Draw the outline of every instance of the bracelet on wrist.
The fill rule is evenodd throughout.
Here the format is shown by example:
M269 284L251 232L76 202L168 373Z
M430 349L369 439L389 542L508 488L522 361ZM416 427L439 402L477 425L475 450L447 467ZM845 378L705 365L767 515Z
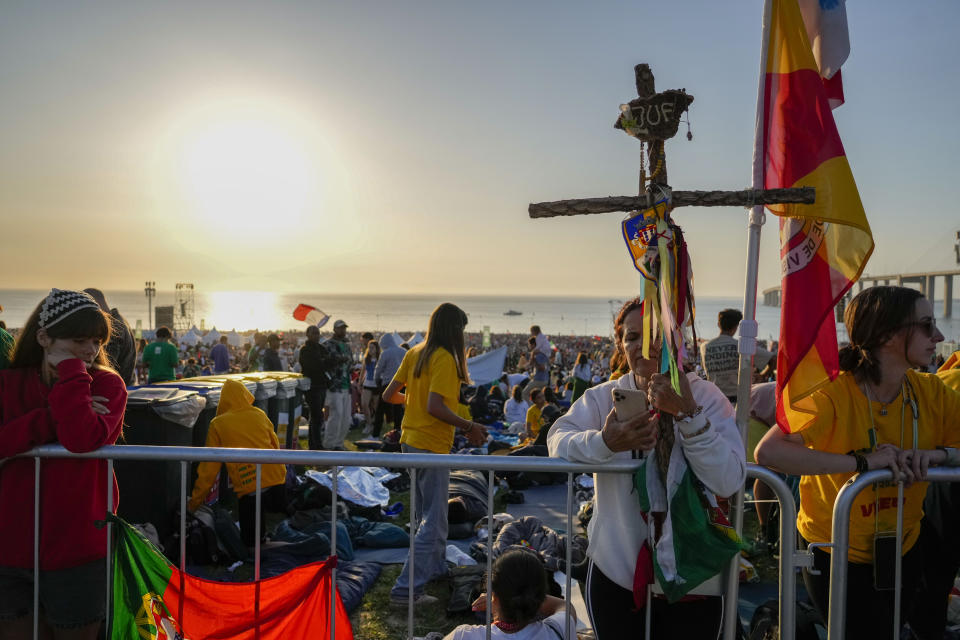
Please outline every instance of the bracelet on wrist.
M848 454L854 457L856 465L856 473L863 473L869 470L869 466L866 457L858 453L853 452L853 453Z
M693 411L689 413L681 411L675 414L675 420L682 421L688 421L701 414L703 410L703 407L698 405Z

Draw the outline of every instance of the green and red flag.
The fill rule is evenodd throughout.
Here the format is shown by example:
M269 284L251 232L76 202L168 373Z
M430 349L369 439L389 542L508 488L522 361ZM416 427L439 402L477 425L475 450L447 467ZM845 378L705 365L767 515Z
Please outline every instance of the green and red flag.
M777 368L777 421L784 432L796 432L812 421L815 408L811 395L839 374L837 337L833 309L861 274L874 247L871 231L832 114L827 91L813 52L797 0L768 0L764 23L763 67L758 102L756 146L754 157L754 187L767 189L809 186L816 189L815 205L782 204L766 206L780 218L782 291L780 339Z
M212 639L288 640L330 637L332 570L336 565L336 557L296 568L279 576L248 583L224 583L201 579L181 572L167 561L161 552L122 519L111 516L117 536L114 560L112 640L197 640ZM336 639L352 640L353 636L348 616L337 593L335 607Z

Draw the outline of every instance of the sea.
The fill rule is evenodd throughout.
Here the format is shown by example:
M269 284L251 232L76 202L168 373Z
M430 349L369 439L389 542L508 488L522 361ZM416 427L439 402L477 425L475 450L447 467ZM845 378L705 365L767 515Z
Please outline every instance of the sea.
M492 333L526 333L532 324L538 324L547 335L611 336L614 316L624 300L601 297L546 297L443 294L431 295L335 295L319 293L282 293L266 291L207 291L195 289L183 291L158 290L149 305L149 309L173 305L176 325L195 326L204 331L215 328L221 331L271 330L276 331L303 330L306 325L292 317L293 310L301 303L316 307L332 317L328 329L336 318L345 320L352 331L396 331L402 334L426 330L430 313L441 302L452 302L464 309L469 318L468 331L481 332L487 326ZM12 329L21 326L46 292L39 290L0 290L1 318ZM132 327L150 328L148 300L143 290L135 291L104 291L108 304L118 309ZM742 309L743 299L701 296L696 299L696 326L698 337L713 337L717 332L717 313L726 308ZM775 341L779 333L780 309L757 304L758 338ZM943 305L940 301L935 304L938 325L949 341L957 341L960 336L960 318L942 319ZM842 341L846 336L842 324L838 324L838 336ZM954 315L960 315L960 300L954 300Z

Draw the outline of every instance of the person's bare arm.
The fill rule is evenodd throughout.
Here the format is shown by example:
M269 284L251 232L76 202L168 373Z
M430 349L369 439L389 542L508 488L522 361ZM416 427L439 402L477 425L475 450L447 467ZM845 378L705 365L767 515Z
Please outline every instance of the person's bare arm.
M383 392L381 396L384 402L398 404L392 401L393 396L399 392L403 386L403 383L393 379ZM404 393L399 395L403 397Z
M806 447L800 434L786 434L777 426L772 426L757 445L755 452L756 459L759 464L793 475L815 475L839 473L851 473L856 471L856 459L850 455L820 451ZM902 470L898 462L899 449L893 445L881 444L876 451L864 455L867 461L869 470L889 468L896 474Z

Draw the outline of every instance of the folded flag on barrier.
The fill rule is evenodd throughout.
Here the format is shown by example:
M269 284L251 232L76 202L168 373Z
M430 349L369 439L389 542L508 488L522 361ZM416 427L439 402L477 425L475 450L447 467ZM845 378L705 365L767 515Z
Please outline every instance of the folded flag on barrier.
M116 525L117 543L114 553L112 640L139 638L150 640L196 640L222 638L272 640L288 640L330 637L330 602L332 583L332 570L336 564L336 557L302 566L276 577L248 583L222 583L202 579L182 573L168 562L154 546L123 520L112 515L108 518ZM336 639L352 640L353 636L347 612L336 595Z
M330 316L319 309L315 307L300 303L293 312L293 317L298 320L314 325L321 329L328 321Z

